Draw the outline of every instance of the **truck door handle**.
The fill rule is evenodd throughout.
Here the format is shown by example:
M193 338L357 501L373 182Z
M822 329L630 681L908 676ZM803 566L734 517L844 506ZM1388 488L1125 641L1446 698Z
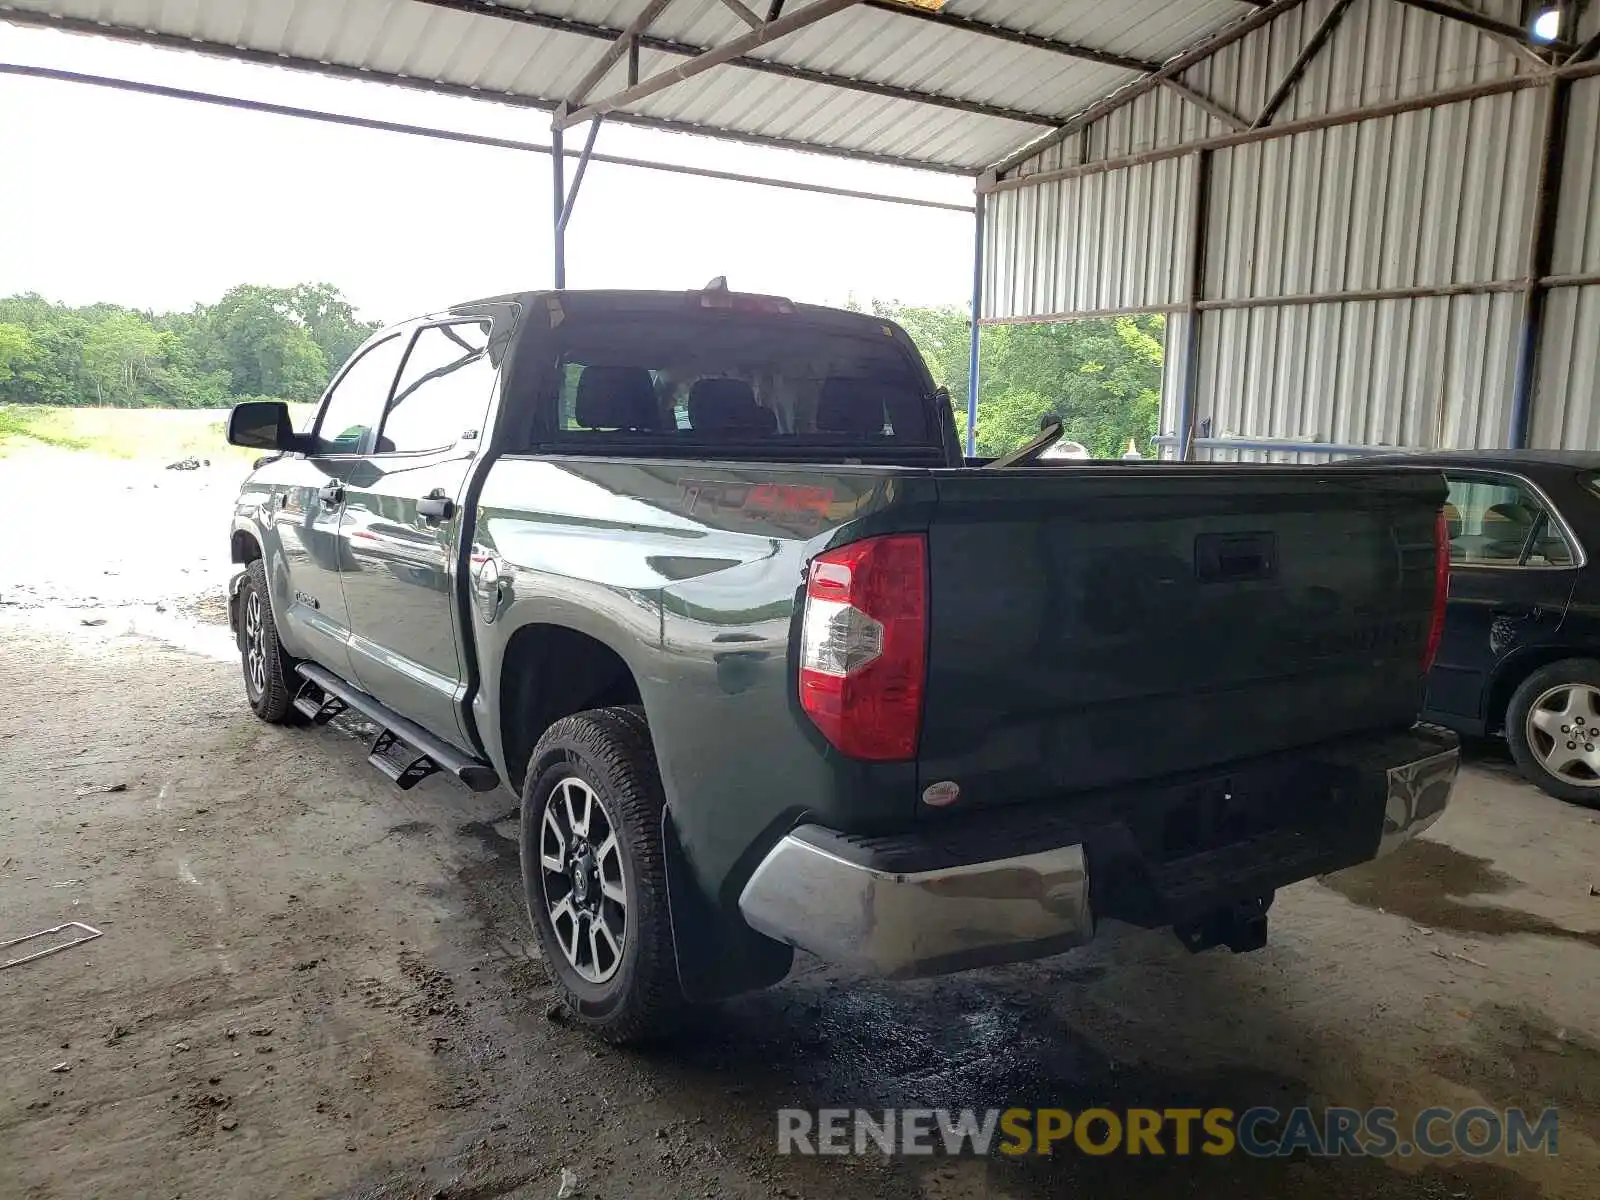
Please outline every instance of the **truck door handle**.
M318 493L320 501L324 506L333 508L344 500L344 490L341 484L331 484L321 488Z
M436 489L418 502L418 513L425 521L434 522L448 520L453 516L454 504L440 489Z

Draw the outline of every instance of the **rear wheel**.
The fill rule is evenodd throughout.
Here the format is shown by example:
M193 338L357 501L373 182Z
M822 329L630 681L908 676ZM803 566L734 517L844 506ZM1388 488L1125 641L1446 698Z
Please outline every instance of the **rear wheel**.
M1600 660L1570 659L1553 663L1533 673L1515 690L1508 707L1505 725L1509 748L1525 776L1548 793L1576 803L1600 808Z
M263 561L258 559L249 563L239 593L239 643L248 702L259 718L273 724L292 724L297 714L293 708L294 682L293 660L285 653L278 638Z
M647 727L637 710L612 708L587 711L555 723L537 742L524 786L521 813L521 858L524 898L553 980L575 1022L616 1043L644 1041L669 1029L681 1004L668 904L661 826L664 797Z

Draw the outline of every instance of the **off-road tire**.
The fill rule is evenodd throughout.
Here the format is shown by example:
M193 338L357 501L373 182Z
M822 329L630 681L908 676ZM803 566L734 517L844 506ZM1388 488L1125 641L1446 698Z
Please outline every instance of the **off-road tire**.
M1525 778L1546 792L1561 799L1590 807L1600 807L1600 786L1584 787L1564 780L1546 767L1530 740L1528 721L1530 711L1538 699L1553 688L1565 685L1585 685L1600 691L1600 660L1573 658L1552 663L1533 672L1517 687L1508 704L1504 725L1505 735L1513 757Z
M585 711L557 722L544 733L534 748L522 793L520 849L524 902L545 958L547 970L571 1021L616 1044L635 1044L671 1031L683 1005L676 967L661 830L665 800L654 751L642 710L615 707ZM556 936L540 853L546 811L562 781L575 776L594 791L616 836L623 869L626 923L619 963L611 977L599 983L582 978Z
M274 724L297 724L299 715L292 704L299 680L294 671L294 660L283 650L276 627L263 560L257 559L248 564L238 598L239 623L238 640L248 702L252 710L261 720ZM252 664L251 632L249 615L253 600L259 600L261 670L258 678Z

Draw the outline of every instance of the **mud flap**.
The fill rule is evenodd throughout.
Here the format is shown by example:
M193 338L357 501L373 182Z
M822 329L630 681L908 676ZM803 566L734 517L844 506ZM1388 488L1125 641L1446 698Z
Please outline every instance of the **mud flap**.
M238 571L231 578L227 587L227 605L229 626L237 644L243 650L243 644L239 608L239 596L245 576L245 571Z
M670 914L680 983L684 996L692 1002L705 1003L775 984L787 975L793 964L793 948L756 933L737 916L724 914L699 886L668 809L662 809L662 839L665 852Z

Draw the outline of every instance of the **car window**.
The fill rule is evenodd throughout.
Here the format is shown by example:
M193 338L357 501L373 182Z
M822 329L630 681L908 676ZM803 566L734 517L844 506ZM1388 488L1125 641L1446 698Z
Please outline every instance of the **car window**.
M321 454L351 454L360 452L367 435L378 422L398 368L405 340L396 334L370 347L353 361L326 397L316 428L316 453Z
M403 453L447 448L466 437L478 437L490 398L495 369L487 352L491 323L475 320L423 327L416 335L387 409L377 446L377 453Z
M1445 514L1450 540L1452 564L1469 565L1561 567L1571 566L1575 560L1569 543L1542 503L1531 490L1511 480L1470 477L1451 477Z

